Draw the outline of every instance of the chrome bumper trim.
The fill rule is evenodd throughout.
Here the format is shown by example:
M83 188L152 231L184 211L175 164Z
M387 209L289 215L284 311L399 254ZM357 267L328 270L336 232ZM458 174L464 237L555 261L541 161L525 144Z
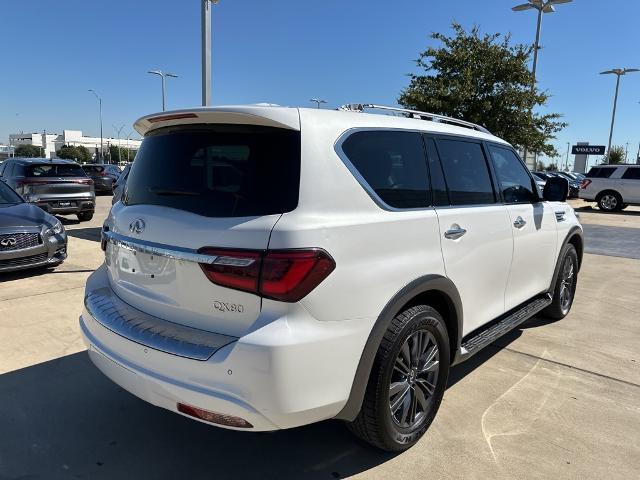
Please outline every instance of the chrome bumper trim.
M84 303L88 312L99 323L116 334L142 345L161 351L179 356L202 361L209 359L217 350L237 340L235 337L205 331L173 323L145 313L132 307L118 298L108 286L87 292Z
M195 250L186 248L173 246L131 238L111 231L106 231L102 230L103 239L115 245L132 251L170 258L176 260L180 260L208 264L213 264L218 257L199 253Z

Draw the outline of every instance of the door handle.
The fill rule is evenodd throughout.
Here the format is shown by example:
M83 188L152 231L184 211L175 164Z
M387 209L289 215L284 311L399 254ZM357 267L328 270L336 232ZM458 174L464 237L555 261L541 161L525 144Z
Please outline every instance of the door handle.
M453 224L444 234L445 238L454 240L459 238L466 234L467 230L463 228L456 224Z
M526 224L527 223L522 217L518 216L516 220L515 220L513 224L514 226L515 227L519 229L523 228Z

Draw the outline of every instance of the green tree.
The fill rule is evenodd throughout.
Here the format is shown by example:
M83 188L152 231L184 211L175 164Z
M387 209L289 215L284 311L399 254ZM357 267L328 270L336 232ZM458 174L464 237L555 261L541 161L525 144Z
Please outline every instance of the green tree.
M624 147L620 146L612 146L608 156L608 164L621 164L625 162L625 151Z
M42 156L42 148L33 145L23 144L24 145L19 145L15 147L14 154L17 157L34 158L38 158Z
M551 156L558 155L550 141L555 138L555 134L568 124L560 121L561 115L555 113L539 114L534 111L535 107L545 105L549 97L547 93L531 88L533 79L527 64L533 47L521 44L511 44L511 35L490 34L480 35L478 26L467 33L460 24L452 23L454 35L449 36L439 33L432 33L431 38L440 42L439 47L429 47L421 53L416 63L426 74L410 74L410 85L402 92L397 102L406 107L451 116L483 125L494 134L503 138L518 148L527 147L530 151Z
M80 162L85 163L91 160L91 156L87 148L83 146L70 146L64 145L56 152L57 156L62 159L67 159L74 160Z

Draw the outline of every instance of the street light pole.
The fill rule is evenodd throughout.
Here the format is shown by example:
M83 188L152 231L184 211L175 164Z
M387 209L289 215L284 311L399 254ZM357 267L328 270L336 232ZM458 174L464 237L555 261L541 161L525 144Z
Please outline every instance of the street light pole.
M567 142L566 160L565 165L565 170L568 171L569 154L570 146L570 142Z
M610 152L615 121L616 112L620 81L620 77L627 74L640 71L639 69L631 68L618 68L609 70L600 72L601 75L608 74L615 74L617 78L616 79L616 85L610 130L607 150L606 155L607 164L611 163L610 162Z
M201 0L201 23L202 45L202 106L211 106L211 9L210 4L216 5L220 0Z
M325 100L317 98L313 98L309 100L312 102L315 102L317 105L317 109L318 109L322 108L320 106L321 104L325 104L327 103Z
M542 17L543 13L552 13L556 11L554 5L566 3L570 3L574 0L528 0L528 2L511 8L515 12L533 9L537 10L537 16L536 37L534 47L534 55L532 69L532 79L531 90L532 94L535 93L538 56L538 52L540 48L540 37ZM527 164L527 145L524 145L524 160Z
M102 99L98 95L93 89L89 89L88 91L92 92L98 100L99 104L99 108L100 128L100 136L101 140L100 147L100 161L103 161L104 157L103 140L103 130L102 107Z
M167 77L174 78L178 78L178 76L172 73L167 73L163 72L160 70L151 70L153 71L148 71L148 73L160 76L162 81L162 111L166 111L165 92L165 78Z

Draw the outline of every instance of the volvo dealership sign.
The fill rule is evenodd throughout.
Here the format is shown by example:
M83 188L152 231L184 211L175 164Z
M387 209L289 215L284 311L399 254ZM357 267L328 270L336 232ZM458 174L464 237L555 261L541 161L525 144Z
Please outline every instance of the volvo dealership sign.
M571 153L575 155L604 155L606 150L606 146L586 145L573 145L572 148Z

